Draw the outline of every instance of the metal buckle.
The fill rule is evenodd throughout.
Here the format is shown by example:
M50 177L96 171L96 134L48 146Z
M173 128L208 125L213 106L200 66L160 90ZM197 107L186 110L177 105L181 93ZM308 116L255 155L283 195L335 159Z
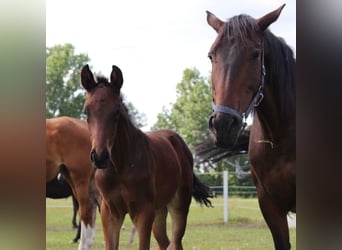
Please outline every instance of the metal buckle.
M254 107L260 106L259 105L263 99L264 98L264 94L261 92L259 92L259 96L257 100L255 102Z

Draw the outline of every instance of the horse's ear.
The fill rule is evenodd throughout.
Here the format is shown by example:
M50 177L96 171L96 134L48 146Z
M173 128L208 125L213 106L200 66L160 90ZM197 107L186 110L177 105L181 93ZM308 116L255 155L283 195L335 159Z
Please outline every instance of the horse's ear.
M224 23L223 21L222 21L213 14L211 12L207 11L206 10L207 16L207 21L210 26L217 32L218 32L220 28Z
M256 21L258 25L261 30L261 31L265 31L268 27L271 24L277 20L281 12L285 5L284 3L282 6L281 6L277 9L271 12L256 20Z
M92 73L89 68L88 64L87 64L82 68L81 73L81 83L82 85L88 92L96 86L96 82L95 81Z
M110 80L113 87L118 91L120 91L121 88L123 83L123 76L121 71L120 68L114 65L112 67L112 71L110 76Z

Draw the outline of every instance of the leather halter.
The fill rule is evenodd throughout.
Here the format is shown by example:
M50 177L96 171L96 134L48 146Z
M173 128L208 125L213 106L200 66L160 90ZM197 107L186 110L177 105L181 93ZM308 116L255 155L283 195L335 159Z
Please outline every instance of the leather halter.
M246 120L251 111L260 104L264 97L263 91L264 89L264 85L266 73L266 69L264 63L264 45L262 41L261 67L261 75L260 84L257 92L254 97L251 101L246 111L242 113L234 109L227 106L219 105L215 105L214 101L212 105L213 111L214 111L231 115L238 118L240 120L242 120L242 126L241 130L244 130L246 126L247 125Z

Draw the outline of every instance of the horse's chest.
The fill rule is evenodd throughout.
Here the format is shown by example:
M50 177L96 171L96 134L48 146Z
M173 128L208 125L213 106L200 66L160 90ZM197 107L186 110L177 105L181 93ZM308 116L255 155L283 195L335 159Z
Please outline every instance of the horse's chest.
M123 176L118 174L114 171L110 169L101 170L97 169L95 176L96 184L100 191L104 199L109 202L121 207L130 207L130 204L135 202L137 197L143 197L151 194L151 189L149 183L145 178L132 178L125 175Z

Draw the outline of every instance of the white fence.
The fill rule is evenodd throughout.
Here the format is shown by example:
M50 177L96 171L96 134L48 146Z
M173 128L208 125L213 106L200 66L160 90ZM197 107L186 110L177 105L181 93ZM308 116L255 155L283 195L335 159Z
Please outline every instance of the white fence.
M228 197L232 195L243 195L243 196L247 195L249 196L256 195L256 187L254 186L229 186L228 179L228 171L223 171L223 186L209 186L215 196L219 195L223 195L223 214L224 222L228 222Z

